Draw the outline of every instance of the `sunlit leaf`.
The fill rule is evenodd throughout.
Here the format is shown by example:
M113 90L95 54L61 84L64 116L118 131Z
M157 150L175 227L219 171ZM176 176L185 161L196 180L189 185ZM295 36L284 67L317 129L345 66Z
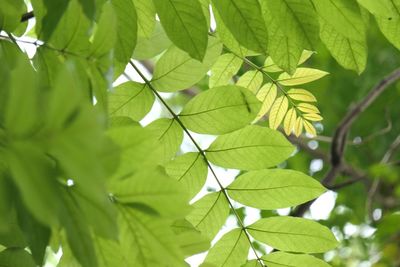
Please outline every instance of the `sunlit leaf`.
M268 266L273 267L289 266L298 267L307 267L311 266L316 267L330 267L330 265L324 261L315 257L310 255L298 254L293 254L282 252L276 252L268 254L262 257L263 262Z
M311 82L319 79L327 75L328 74L327 72L315 69L307 68L297 68L294 74L292 75L286 74L288 73L282 73L279 77L277 81L283 85L287 86L291 86L303 84Z
M284 130L286 135L290 135L295 125L297 116L295 108L290 108L292 109L289 109L285 117L283 125Z
M221 167L248 170L262 169L274 166L280 163L289 157L293 151L293 147L285 138L281 133L267 128L253 125L244 127L244 128L231 133L222 135L217 138L206 151L208 159L213 163Z
M271 107L271 109L269 113L269 127L272 129L277 129L281 123L284 118L288 108L288 100L286 96L279 96L275 101Z
M240 266L245 262L248 252L250 245L244 232L242 229L234 229L223 236L209 251L205 260L205 264L212 264L215 266Z
M193 204L193 209L186 218L194 227L202 232L202 234L212 239L213 239L219 230L225 222L228 216L229 212L229 205L223 193L221 192L215 192L204 196L204 197L194 203Z
M290 89L287 93L289 97L295 100L309 102L315 102L317 101L314 95L308 91L303 89Z
M328 251L335 248L338 244L338 242L330 230L325 226L320 225L316 222L307 219L292 217L273 217L261 219L247 227L248 231L255 239L282 251L312 253L319 253Z
M235 200L245 205L261 209L277 209L301 204L317 197L325 191L324 187L320 185L320 183L308 176L300 172L290 170L278 169L269 169L267 170L251 171L237 177L235 181L229 185L227 189L230 197Z
M250 123L256 116L260 108L260 101L249 91L242 87L231 85L215 87L198 95L186 104L183 110L179 115L186 127L195 132L211 134L221 134L231 132L240 128Z
M255 121L257 121L263 117L270 109L276 98L277 94L277 88L275 84L271 83L267 83L260 88L257 93L256 96L261 102L262 100L262 105L260 110L256 117Z

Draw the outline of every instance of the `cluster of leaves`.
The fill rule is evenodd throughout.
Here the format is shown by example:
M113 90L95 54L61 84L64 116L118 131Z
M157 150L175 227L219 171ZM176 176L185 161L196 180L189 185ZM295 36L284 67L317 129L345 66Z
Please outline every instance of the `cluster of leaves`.
M292 155L295 149L277 129L282 122L286 133L299 135L304 127L307 133L316 134L312 121L321 121L319 110L312 104L316 99L308 90L297 88L284 88L308 83L324 76L326 72L297 66L309 58L320 27L320 37L341 65L361 72L363 68L365 33L361 7L354 1L275 1L239 0L222 1L194 0L58 0L31 0L36 21L34 31L24 35L35 37L37 50L31 61L19 48L17 37L26 31L26 23L20 23L20 16L28 11L23 0L0 0L0 29L5 33L0 41L0 71L2 85L0 92L0 214L5 220L0 221L0 266L42 266L46 259L46 251L62 249L63 255L58 266L185 266L184 257L209 250L203 266L277 266L281 265L310 266L330 266L323 261L309 254L326 252L336 247L337 241L328 228L310 220L285 216L273 216L262 218L250 225L244 225L233 203L265 210L271 210L298 205L320 196L326 189L311 177L297 171L274 168ZM209 88L191 99L177 115L158 92L175 92L189 88L203 79L211 69ZM150 112L156 98L171 112L169 117L159 118L145 127L138 122ZM225 188L214 170L214 166L241 170L242 174ZM217 192L210 192L191 205L190 201L204 185L209 171L220 186ZM143 79L143 83L131 81L112 87L113 83L123 72L129 63ZM228 232L210 248L210 242L220 230L231 212L236 218L238 227ZM157 58L151 80L147 79L131 58L139 60ZM217 136L208 148L202 150L190 132ZM254 239L281 251L260 256L254 245ZM199 151L186 153L180 150L185 134ZM259 67L246 57L256 55L266 56L264 66ZM209 32L211 5L216 19L216 32ZM253 68L233 81L243 62ZM255 125L269 111L269 127ZM360 1L372 11L376 8L372 1ZM384 27L390 37L393 30L391 24ZM268 73L281 72L277 79L272 79ZM250 249L257 259L247 261Z

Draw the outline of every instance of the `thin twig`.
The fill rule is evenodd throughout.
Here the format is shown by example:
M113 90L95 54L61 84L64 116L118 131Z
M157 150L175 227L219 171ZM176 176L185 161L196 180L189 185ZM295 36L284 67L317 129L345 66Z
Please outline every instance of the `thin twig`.
M379 188L381 178L377 177L378 178L375 178L373 183L368 192L366 203L366 211L370 219L371 217L372 219L372 206L375 195ZM396 151L400 148L400 136L399 134L391 144L379 163L384 164L388 164L394 155Z
M203 149L199 146L197 142L186 127L182 122L179 117L169 106L154 87L151 83L141 72L131 59L129 63L135 70L143 80L149 88L156 96L167 109L183 130L187 135L196 148L197 149L207 165L226 199L238 222L242 230L245 234L256 257L261 266L265 266L262 260L259 256L252 242L249 234L245 226L236 210L233 205L225 189L218 178L205 153Z
M24 22L30 20L28 19L34 18L34 11L29 11L31 12L28 12L22 15L20 21L20 22Z

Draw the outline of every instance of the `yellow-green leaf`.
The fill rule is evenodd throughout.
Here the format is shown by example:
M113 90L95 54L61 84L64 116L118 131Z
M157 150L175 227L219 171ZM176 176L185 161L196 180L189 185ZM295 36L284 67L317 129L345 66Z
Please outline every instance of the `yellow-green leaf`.
M295 108L291 108L287 113L284 120L284 130L286 134L286 135L290 135L295 125L296 119L296 112Z
M308 102L315 102L317 101L314 95L310 92L306 90L302 89L296 89L292 88L294 89L290 89L287 93L289 97L295 100L303 101Z
M304 120L303 124L306 132L309 134L314 135L312 136L316 136L317 135L316 130L312 123L308 122L309 121Z
M275 84L271 83L268 83L261 87L256 96L261 102L262 100L262 104L261 108L254 121L255 122L262 118L269 110L274 102L276 98L277 94L277 88Z
M310 113L308 114L303 114L303 117L308 120L311 121L319 121L323 120L322 116L318 115L320 114L314 113Z
M308 113L320 113L319 109L315 106L311 104L307 103L299 103L297 106L298 109L303 112Z
M282 97L278 97L272 106L271 109L269 116L269 124L270 128L275 129L277 129L284 117L288 108L288 100L286 96L280 96Z
M279 76L278 81L281 84L287 86L291 86L303 84L311 82L319 79L327 75L329 73L327 72L316 69L308 68L297 68L294 74L292 75L286 74L288 73L283 73Z
M239 79L236 84L236 85L241 86L246 88L254 93L258 93L257 92L261 86L263 81L263 77L262 73L257 70L252 70L243 74Z
M302 134L303 124L303 119L300 117L298 117L295 124L295 128L294 132L297 137L300 136L301 132Z

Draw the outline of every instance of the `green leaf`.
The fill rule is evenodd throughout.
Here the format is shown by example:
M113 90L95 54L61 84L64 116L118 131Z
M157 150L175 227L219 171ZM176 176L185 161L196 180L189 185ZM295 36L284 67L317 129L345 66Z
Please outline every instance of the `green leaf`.
M65 0L33 0L31 1L35 14L36 23L35 26L35 31L38 36L41 36L42 40L45 41L49 40L49 39L55 30L58 26L61 19L63 15L67 10L68 6L71 1Z
M145 84L142 84L135 82L128 81L115 87L108 93L108 97L109 115L114 116L127 116L137 121L141 120L147 113L149 113L153 105L155 98L154 94L150 90Z
M292 75L286 74L288 73L283 73L279 76L278 81L281 84L287 86L291 86L303 84L311 82L320 79L330 73L316 69L306 68L301 67L303 68L297 68L294 74Z
M210 246L210 240L205 237L206 236L201 235L200 231L196 230L187 220L180 220L175 222L171 227L176 235L176 239L182 250L186 256L194 255L207 250Z
M170 227L171 221L151 216L131 208L128 206L118 204L120 213L119 219L120 223L120 240L121 248L131 264L128 266L160 266L167 262L173 266L179 267L184 266L183 261L183 255L179 248L174 235Z
M116 76L123 72L133 53L137 40L137 16L134 5L132 0L110 0L113 6L117 17L117 42L115 48L115 59L119 66L115 71L114 75Z
M137 22L138 38L143 37L147 39L151 37L155 27L156 23L156 11L152 1L146 0L133 0L136 9L137 17Z
M202 8L198 0L193 0L189 3L185 0L153 0L158 15L162 25L171 41L179 48L186 52L194 59L202 61L205 55L208 41L208 31L207 22L202 10Z
M0 31L3 30L7 32L13 32L20 24L21 15L26 11L26 7L24 1L22 0L0 0L1 9L0 10Z
M266 168L274 166L280 163L289 157L293 153L294 148L286 139L282 134L268 128L254 125L252 126L247 126L244 128L231 133L219 136L206 151L208 159L213 163L221 167L245 170L253 170Z
M260 108L260 103L256 97L250 92L244 88L232 85L228 85L226 86L214 87L196 96L186 104L183 110L179 115L184 125L189 129L195 132L209 134L221 134L230 132L239 129L248 124L255 118Z
M62 51L67 51L67 54L76 54L82 56L88 55L89 50L90 46L89 37L91 26L91 22L83 12L82 7L77 0L70 0L65 11L61 15L60 13L60 18L56 28L52 32L48 42L51 46ZM62 8L62 6L58 7L56 8ZM63 2L59 0L58 2Z
M156 63L152 81L151 81L157 90L164 92L172 92L188 88L201 80L218 58L221 52L222 45L215 37L210 37L208 43L207 51L202 62L200 62L192 58L186 53L174 46L169 48Z
M204 262L207 264L212 264L217 267L222 266L241 266L246 261L248 252L250 245L249 241L246 236L244 231L241 229L235 229L225 234L210 250Z
M356 1L370 12L376 16L386 17L390 17L396 14L395 9L392 8L396 5L393 4L397 1L385 0L378 1L372 0L358 0Z
M203 235L209 237L207 238L213 239L225 222L229 214L229 205L223 193L221 192L216 192L205 195L204 197L192 204L193 209L186 218L195 228L201 231Z
M268 112L275 100L277 95L277 88L275 84L271 83L267 83L261 87L257 93L256 96L261 102L262 100L262 105L260 110L256 117L255 121L259 120Z
M13 179L17 186L21 194L21 197L27 207L34 216L38 220L43 224L48 225L55 224L60 202L59 202L57 181L54 177L54 171L51 160L37 147L27 142L13 143L10 151L6 156Z
M319 16L320 26L320 35L321 39L325 44L335 59L345 68L357 71L359 74L365 69L367 54L365 31L366 31L364 23L361 16L359 7L355 1L338 0L340 1L325 0L319 1L313 1Z
M94 35L92 44L90 50L90 56L98 57L100 58L110 53L110 51L114 48L116 41L116 28L117 20L115 12L113 7L110 2L106 2L103 6L99 21ZM111 59L111 54L107 57Z
M252 70L244 73L239 79L236 84L237 85L246 88L255 94L258 92L263 82L263 75L260 71L256 70Z
M44 259L47 246L50 240L51 231L50 228L44 225L35 219L31 213L18 201L18 205L17 209L18 215L18 222L24 234L28 246L33 258L37 265L42 266ZM15 235L15 232L12 233Z
M354 1L340 0L312 0L317 13L322 20L327 22L331 26L334 28L334 31L338 32L344 36L349 38L358 39L363 39L365 32L365 26L362 20L358 4Z
M167 162L173 158L180 146L183 140L183 131L180 125L173 119L168 119L162 118L164 119L159 119L146 126L146 128L155 134L157 139L156 143L158 144L160 150L161 150L163 162Z
M133 53L132 58L140 60L149 59L154 57L158 55L165 50L171 45L171 41L168 38L159 22L156 23L154 30L148 38L144 37L138 36L137 44Z
M268 30L270 34L270 25L267 21L267 19L271 20L275 27L279 27L282 34L296 46L296 45L304 49L312 50L318 43L318 37L319 27L316 13L315 12L312 3L308 1L296 0L282 0L278 1L262 1L262 4L268 8L268 13L272 17L266 19L266 23L268 26ZM269 40L272 41L271 39L274 35L270 36Z
M235 38L229 30L225 25L218 12L215 12L215 7L213 7L214 12L213 12L216 23L217 29L217 36L228 50L230 52L234 54L236 54L242 57L244 57L248 55L258 54L251 51L241 45Z
M256 52L265 53L267 46L267 40L268 38L265 23L262 17L260 3L256 0L225 0L227 1L212 0L213 5L227 28L228 28L237 41L245 47Z
M110 239L117 239L117 233L118 231L116 223L116 211L106 192L102 194L88 194L85 189L80 188L78 184L77 186L72 186L68 193L71 200L84 215L83 216L89 225L93 228L95 233L99 236Z
M388 40L390 42L398 49L400 50L400 2L397 0L392 1L390 0L384 0L377 3L366 0L361 1L364 2L370 2L368 3L371 7L364 5L370 12L374 13L377 23L381 31Z
M287 93L290 98L295 100L309 102L315 102L317 101L314 95L308 91L303 89L296 89L292 88L294 89L290 89Z
M65 229L69 246L74 256L79 262L83 267L90 267L97 266L97 258L95 252L94 245L92 241L89 225L88 225L84 214L80 208L78 204L69 191L71 188L67 187L69 188L65 188L61 195L63 203L63 208L60 212L60 221Z
M125 179L113 182L110 186L110 190L118 203L141 203L155 210L165 218L170 217L178 217L184 215L189 211L189 207L187 203L189 199L183 186L176 181L167 176L159 168L154 170L143 170L135 173Z
M102 238L94 235L93 239L99 264L100 267L126 266L130 264L127 258L121 249L121 246L118 241ZM68 265L65 267L74 267L69 265Z
M201 189L204 185L206 181L208 171L206 163L200 153L187 153L175 158L165 166L166 171L169 176L177 180L182 183L191 198L195 196Z
M320 253L328 251L335 248L338 244L338 242L332 233L328 228L317 223L311 220L300 218L284 216L282 217L273 217L262 219L247 227L249 234L259 241L260 241L278 250L292 252L315 253Z
M5 267L35 267L36 265L32 257L28 252L21 248L9 248L0 252L0 266Z
M145 129L138 125L126 125L124 126L115 127L108 130L108 135L119 148L111 151L107 154L112 158L119 158L119 164L117 169L112 176L111 180L118 179L122 179L125 177L129 176L134 172L144 169L150 169L161 163L161 155L156 136L158 132L150 131L149 129Z
M263 262L267 264L267 266L272 267L280 267L284 266L291 267L307 267L311 266L316 267L330 267L330 265L322 260L310 255L293 254L282 252L275 252L266 255L262 257Z
M282 95L283 96L278 97L272 105L271 108L269 115L269 127L272 129L277 129L283 120L288 109L288 105L289 105L288 99L286 96Z
M288 28L293 29L298 25L290 25L290 23L293 19L289 17L284 20L280 19L287 14L292 14L293 11L289 9L285 1L262 1L263 16L268 27L268 53L276 64L285 71L291 74L295 71L302 52L305 47L304 41L304 37L300 35L295 31L289 32Z
M210 88L222 85L226 85L238 71L242 64L242 60L238 57L231 53L227 53L220 56L211 69L211 75L209 81L209 86Z
M270 210L294 206L308 201L314 199L326 191L326 189L318 182L312 178L300 172L282 169L267 169L265 170L251 171L241 175L231 184L227 188L230 197L235 200L245 205L257 208Z

